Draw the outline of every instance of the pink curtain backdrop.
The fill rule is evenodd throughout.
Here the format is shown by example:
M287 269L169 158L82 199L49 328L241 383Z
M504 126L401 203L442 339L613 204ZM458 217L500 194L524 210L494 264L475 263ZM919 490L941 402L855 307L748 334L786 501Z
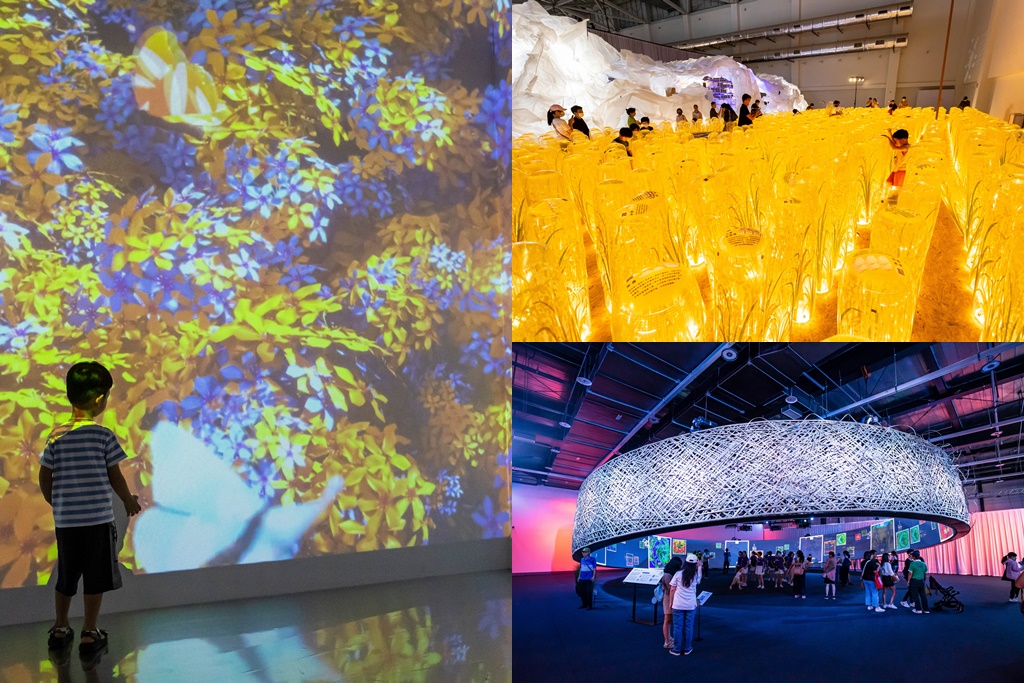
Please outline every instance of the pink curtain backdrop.
M1014 551L1020 557L1024 551L1024 508L988 512L971 513L972 529L970 533L953 541L921 550L922 556L932 573L989 576L1001 576L1004 571L1000 561L1007 552Z

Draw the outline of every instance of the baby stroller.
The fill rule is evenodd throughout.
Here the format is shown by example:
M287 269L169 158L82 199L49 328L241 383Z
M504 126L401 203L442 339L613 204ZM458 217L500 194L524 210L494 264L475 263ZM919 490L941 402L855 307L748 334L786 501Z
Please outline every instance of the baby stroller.
M929 588L933 593L937 593L943 597L935 602L933 609L938 610L945 608L946 609L954 610L958 613L963 613L965 605L955 597L960 592L951 586L947 588L942 587L933 576L929 576Z

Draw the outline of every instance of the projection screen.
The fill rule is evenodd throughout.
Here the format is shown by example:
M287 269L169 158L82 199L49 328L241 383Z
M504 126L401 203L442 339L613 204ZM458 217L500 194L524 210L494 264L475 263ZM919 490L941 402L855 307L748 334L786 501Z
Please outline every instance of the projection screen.
M36 483L40 453L52 428L70 419L63 378L74 361L95 359L110 368L115 381L108 409L97 420L114 431L130 458L121 468L144 508L128 529L120 560L137 574L501 537L509 535L509 351L505 316L509 306L510 18L504 3L373 3L342 1L197 0L179 3L140 3L127 0L28 0L0 3L0 588L47 584L55 568L53 516Z

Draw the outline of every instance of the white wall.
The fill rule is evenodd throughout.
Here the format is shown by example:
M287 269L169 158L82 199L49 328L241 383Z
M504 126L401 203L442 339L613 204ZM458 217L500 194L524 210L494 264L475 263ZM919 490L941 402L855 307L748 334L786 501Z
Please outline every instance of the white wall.
M128 612L174 606L252 598L400 581L410 579L507 569L511 567L511 545L508 538L453 544L415 547L286 561L202 569L198 570L134 576L122 567L123 587L104 596L103 613ZM48 586L0 589L0 626L53 620L54 589ZM76 619L82 615L82 598L76 596L72 604L71 616Z
M1021 37L1024 33L1024 15L1019 0L974 0L972 4L976 10L965 30L970 49L965 54L965 86L976 92L973 105L1001 119L1009 120L1014 112L1024 112L1024 42Z
M838 99L845 105L853 104L854 89L847 79L851 76L864 76L867 81L858 88L857 103L861 106L867 97L876 97L881 102L906 96L912 105L916 103L919 90L933 91L939 85L950 0L915 0L913 15L908 19L845 29L843 33L800 34L797 40L782 39L777 46L800 47L901 33L909 34L908 46L902 49L804 59L788 62L752 63L753 71L780 75L800 87L808 102ZM625 34L665 44L886 5L887 0L742 0L737 3L624 30ZM1020 0L957 0L947 61L945 83L956 88L954 102L943 101L944 106L955 105L964 94L973 95L974 88L965 86L965 73L972 47L972 32L967 28L980 22L979 15L987 19L986 5L999 4L1000 35L1006 37L1007 53L992 65L995 70L1010 72L1002 74L998 101L993 88L992 99L1004 110L1012 104L1011 93L1020 89L1024 61L1019 54L1021 29ZM739 45L731 55L743 62L742 55L772 50L776 46L766 41L758 41L756 45ZM935 98L930 91L922 99Z

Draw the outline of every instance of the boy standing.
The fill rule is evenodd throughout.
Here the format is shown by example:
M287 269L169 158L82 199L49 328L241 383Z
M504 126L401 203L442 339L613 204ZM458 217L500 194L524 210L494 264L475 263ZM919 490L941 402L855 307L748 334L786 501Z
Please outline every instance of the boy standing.
M130 492L117 464L127 458L112 431L95 423L93 419L105 409L113 382L108 370L97 362L84 362L73 365L66 376L67 394L73 410L71 422L53 428L41 458L39 484L45 498L53 508L57 546L56 622L49 632L48 646L52 649L62 649L73 642L74 633L68 624L68 612L80 578L84 579L83 584L85 611L80 651L86 655L100 650L107 645L107 632L96 628L103 592L120 588L122 584L116 553L116 533L111 497L113 491L121 499L129 517L141 511L138 500Z

